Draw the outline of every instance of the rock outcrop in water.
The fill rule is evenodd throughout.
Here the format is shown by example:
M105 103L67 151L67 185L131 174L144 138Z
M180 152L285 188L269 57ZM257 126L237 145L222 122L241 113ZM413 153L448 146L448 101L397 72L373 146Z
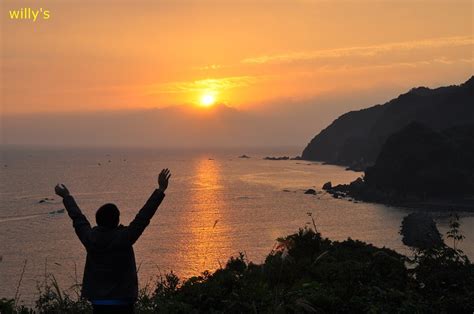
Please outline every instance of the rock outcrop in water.
M460 86L451 86L432 89L424 87L415 88L382 105L378 105L362 110L349 112L341 116L325 129L312 139L302 153L302 158L308 160L322 161L336 164L345 165L357 170L362 170L374 163L385 141L390 135L399 131L412 122L419 122L434 130L438 131L455 126L470 124L474 124L474 76Z
M288 160L291 158L287 156L276 157L269 156L262 158L265 160L271 160L275 161L282 160Z
M405 245L420 249L428 249L442 246L444 243L435 223L433 219L429 214L421 212L411 213L403 218L400 233L403 236L402 241Z
M45 203L50 201L54 201L54 199L52 198L45 197L38 201L38 203Z
M323 190L328 190L332 189L332 182L330 181L328 182L326 182L322 187Z

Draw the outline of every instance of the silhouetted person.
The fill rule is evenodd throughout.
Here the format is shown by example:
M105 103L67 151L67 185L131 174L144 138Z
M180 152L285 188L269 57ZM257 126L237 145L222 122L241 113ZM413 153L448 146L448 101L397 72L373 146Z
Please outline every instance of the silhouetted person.
M62 197L64 205L73 222L73 226L77 235L87 251L87 255L83 279L82 296L91 301L95 313L134 313L134 304L138 296L138 282L136 265L133 246L149 223L165 196L164 192L168 186L169 179L171 175L169 169L163 169L159 175L158 180L159 188L154 191L146 203L129 226L119 225L120 212L115 204L106 204L100 207L96 213L97 226L92 228L88 220L82 213L66 186L58 184L55 188L56 194Z

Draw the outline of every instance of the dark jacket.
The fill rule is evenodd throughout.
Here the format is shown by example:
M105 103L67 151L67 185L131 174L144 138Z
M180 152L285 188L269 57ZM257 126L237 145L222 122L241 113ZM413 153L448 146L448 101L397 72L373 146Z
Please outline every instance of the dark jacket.
M82 296L90 300L113 299L125 299L136 300L138 296L138 280L134 252L132 246L137 240L148 225L165 195L161 190L155 190L129 226L119 226L115 228L109 228L96 226L92 228L88 220L82 213L72 196L67 196L63 200L66 209L73 222L73 226L77 235L87 251L87 255L83 279Z

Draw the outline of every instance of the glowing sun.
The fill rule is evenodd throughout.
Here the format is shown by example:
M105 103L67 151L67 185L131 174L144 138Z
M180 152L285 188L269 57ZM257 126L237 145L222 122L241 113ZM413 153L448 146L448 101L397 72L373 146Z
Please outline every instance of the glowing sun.
M204 107L209 107L215 104L216 100L216 99L215 95L210 93L205 93L207 94L203 94L200 99L200 105Z

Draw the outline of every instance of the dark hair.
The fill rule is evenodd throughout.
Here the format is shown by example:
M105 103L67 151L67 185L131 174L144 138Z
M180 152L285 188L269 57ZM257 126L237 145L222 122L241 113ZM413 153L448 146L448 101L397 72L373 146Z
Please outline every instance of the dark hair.
M106 204L105 204L98 209L96 213L96 221L98 226L113 228L117 227L119 223L119 218L120 214L119 210L115 204L110 203Z

